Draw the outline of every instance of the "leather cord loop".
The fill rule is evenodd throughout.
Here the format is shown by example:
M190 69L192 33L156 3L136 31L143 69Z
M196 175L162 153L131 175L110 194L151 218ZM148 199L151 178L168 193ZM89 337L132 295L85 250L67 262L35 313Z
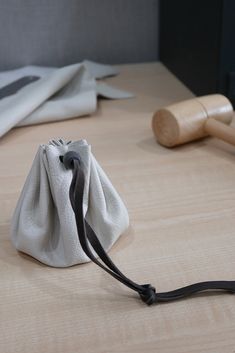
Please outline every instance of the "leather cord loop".
M83 165L80 157L78 153L73 151L69 151L64 156L60 156L60 160L64 163L66 169L71 169L73 173L69 194L71 205L74 212L79 240L82 248L85 253L92 261L116 279L131 289L139 293L140 298L148 305L160 302L167 302L180 299L194 294L195 293L207 290L223 290L231 293L235 293L235 281L213 281L201 282L167 292L157 293L154 287L149 284L139 285L128 278L118 269L104 249L97 236L85 219L83 212L83 199L85 180L85 176L83 170ZM94 250L99 257L99 260L95 257L91 248Z
M74 164L74 160L77 160L80 164L81 162L80 156L77 153L73 151L70 151L68 152L63 156L60 156L60 159L63 163L66 169L73 169Z

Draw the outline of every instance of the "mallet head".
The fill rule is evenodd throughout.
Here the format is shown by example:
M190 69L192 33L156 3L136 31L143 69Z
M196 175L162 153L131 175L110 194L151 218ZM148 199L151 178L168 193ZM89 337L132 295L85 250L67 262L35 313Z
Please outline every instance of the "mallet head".
M155 113L152 120L152 127L158 142L167 147L171 147L195 140L207 136L209 132L205 130L205 125L208 118L212 118L226 124L230 124L233 116L233 108L229 100L225 96L218 94L210 95L191 99L162 108Z

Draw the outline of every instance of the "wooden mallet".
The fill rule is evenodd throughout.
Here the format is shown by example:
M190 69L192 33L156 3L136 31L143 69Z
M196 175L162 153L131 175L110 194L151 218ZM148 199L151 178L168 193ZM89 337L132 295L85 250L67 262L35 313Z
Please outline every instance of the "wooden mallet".
M157 111L154 115L152 121L152 127L157 140L161 144L167 147L171 147L202 138L209 135L214 136L227 142L235 145L235 129L229 126L233 117L233 108L229 100L225 96L218 94L214 94L212 95L198 97L168 106Z

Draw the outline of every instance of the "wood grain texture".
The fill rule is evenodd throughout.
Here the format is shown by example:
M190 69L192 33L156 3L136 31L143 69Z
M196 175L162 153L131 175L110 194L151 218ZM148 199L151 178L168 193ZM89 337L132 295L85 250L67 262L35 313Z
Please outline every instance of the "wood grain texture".
M92 146L93 152L109 176L128 207L131 223L129 231L121 237L109 253L127 276L140 283L151 283L161 292L198 281L222 279L235 280L235 148L220 141L209 138L170 150L156 144L151 128L152 113L161 107L174 102L192 97L191 93L159 63L145 64L120 66L121 74L107 81L119 87L136 92L136 98L118 101L100 100L97 113L92 116L61 122L14 129L0 140L0 349L0 353L78 353L160 352L165 353L235 353L235 297L231 295L198 295L186 300L147 307L131 292L91 263L66 269L56 269L45 266L25 255L18 254L9 241L9 225L10 219L39 143L43 143L54 137L62 137L75 140L85 137Z

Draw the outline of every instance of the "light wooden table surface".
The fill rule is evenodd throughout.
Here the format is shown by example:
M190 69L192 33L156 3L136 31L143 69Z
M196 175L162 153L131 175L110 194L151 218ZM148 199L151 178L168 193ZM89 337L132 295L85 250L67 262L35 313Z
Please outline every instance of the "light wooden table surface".
M9 241L9 225L11 216L39 143L45 143L54 137L76 140L85 137L92 146L94 154L111 179L127 206L131 221L130 230L120 238L109 253L127 276L140 283L151 283L160 291L166 291L197 281L224 279L235 279L235 148L215 139L206 139L171 150L163 148L155 142L151 129L151 119L153 111L166 104L191 97L191 93L159 63L120 66L121 74L106 81L118 87L132 91L137 95L134 99L115 101L101 100L99 104L97 113L92 116L62 122L15 129L0 140L0 342L0 353L69 353L98 352L102 353L133 352L192 353L190 352L235 353L235 297L229 294L197 295L186 300L147 307L131 292L91 263L66 269L56 269L45 266L24 255L19 255Z

